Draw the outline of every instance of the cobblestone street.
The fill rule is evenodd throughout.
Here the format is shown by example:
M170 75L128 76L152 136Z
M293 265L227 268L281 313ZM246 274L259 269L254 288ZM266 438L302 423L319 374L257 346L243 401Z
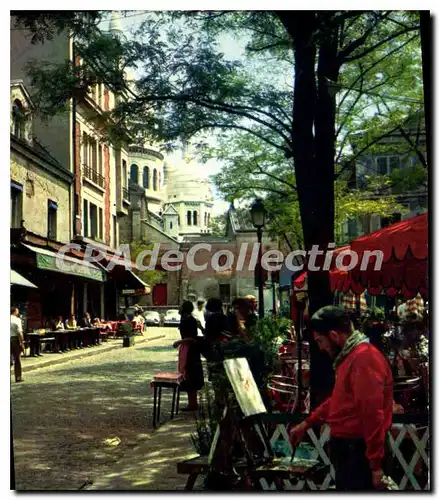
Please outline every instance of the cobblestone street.
M121 348L25 373L25 381L21 384L12 383L11 393L13 418L16 490L79 490L89 480L98 485L100 478L117 476L119 462L133 465L140 467L139 453L144 454L141 445L154 440L159 448L154 455L162 455L169 447L172 453L167 468L173 484L167 484L162 465L162 473L157 482L151 481L148 489L183 489L186 477L177 477L175 473L177 452L176 443L167 442L167 425L180 427L184 434L183 455L194 456L189 434L194 428L194 419L189 415L180 415L172 424L168 423L171 398L170 391L163 391L161 416L162 425L157 432L153 432L152 425L153 396L149 384L155 372L166 370L176 371L177 365L177 351L172 348L173 341L180 337L176 328L156 329L166 336L161 339L143 343L131 348ZM143 471L149 472L149 459L144 455ZM102 488L113 489L112 480L102 482ZM186 404L184 393L181 398L181 404ZM126 481L120 487L131 488Z

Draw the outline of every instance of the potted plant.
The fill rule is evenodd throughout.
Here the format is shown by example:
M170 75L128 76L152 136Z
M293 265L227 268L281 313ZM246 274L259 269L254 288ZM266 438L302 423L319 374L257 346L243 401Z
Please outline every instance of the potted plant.
M120 323L118 326L119 333L123 335L123 347L130 347L135 345L135 341L132 324L129 322L125 323Z

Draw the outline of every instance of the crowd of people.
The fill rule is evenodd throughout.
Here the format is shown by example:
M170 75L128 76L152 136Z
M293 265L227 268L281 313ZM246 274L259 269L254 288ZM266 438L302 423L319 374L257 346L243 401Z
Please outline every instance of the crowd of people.
M181 317L179 328L182 339L174 343L174 347L179 348L179 364L178 369L184 379L181 385L181 390L188 393L188 407L183 410L194 411L198 409L197 394L204 386L204 379L201 356L212 362L214 358L213 346L217 343L225 343L232 339L240 339L249 340L251 329L255 324L258 317L256 312L257 306L256 298L252 295L242 298L237 298L232 302L230 310L225 312L222 301L218 298L210 298L206 302L202 299L197 300L195 305L189 301L185 301L182 305L179 312Z

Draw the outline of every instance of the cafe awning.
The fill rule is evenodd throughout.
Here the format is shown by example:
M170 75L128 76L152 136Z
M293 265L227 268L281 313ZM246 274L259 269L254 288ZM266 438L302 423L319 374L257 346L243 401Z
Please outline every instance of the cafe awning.
M49 250L29 245L23 243L23 246L36 254L36 264L38 269L45 270L78 276L101 282L106 282L106 273L101 269L99 269L90 262L65 255L61 256L54 252Z
M39 288L17 272L11 269L10 272L10 283L11 285L15 285L22 286L30 288Z
M124 277L124 283L123 287L121 291L123 296L138 295L147 295L151 293L151 287L147 284L139 277L129 270L125 270Z
M426 213L388 226L380 230L353 240L350 244L351 249L358 254L358 263L349 273L349 278L336 279L332 290L345 292L351 290L358 294L366 289L370 295L378 295L383 292L390 296L400 293L406 298L413 298L419 293L426 297L428 292L428 219ZM377 260L375 256L369 257L367 266L360 266L367 251L371 252L376 251L382 252L383 258L378 270L375 266Z

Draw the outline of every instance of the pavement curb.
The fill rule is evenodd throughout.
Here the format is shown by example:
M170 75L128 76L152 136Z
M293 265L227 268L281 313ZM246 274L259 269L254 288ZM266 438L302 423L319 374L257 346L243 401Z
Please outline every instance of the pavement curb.
M89 350L81 350L72 354L55 359L42 360L41 362L31 365L26 366L23 362L22 364L22 373L31 371L49 366L66 363L67 362L78 359L91 356L98 355L102 353L106 353L112 350L123 348L122 345L122 337L121 339L121 343L108 346L102 348L98 350L92 348ZM164 333L153 337L143 338L136 338L136 345L145 343L167 337Z

